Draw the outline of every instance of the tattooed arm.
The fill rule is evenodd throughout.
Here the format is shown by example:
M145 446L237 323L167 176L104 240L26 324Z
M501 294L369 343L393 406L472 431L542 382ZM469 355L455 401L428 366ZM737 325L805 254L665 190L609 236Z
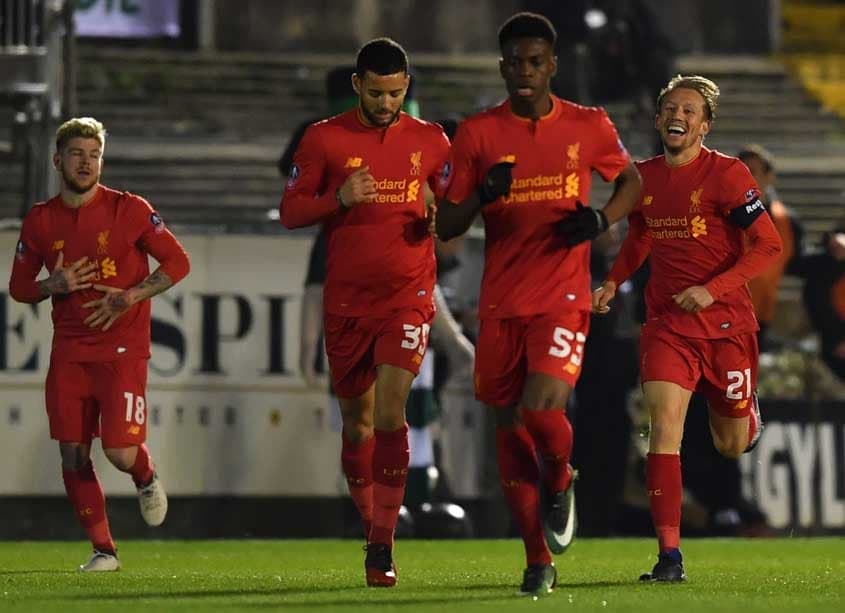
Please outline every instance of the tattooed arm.
M128 289L122 289L98 284L93 286L94 289L104 292L104 296L84 304L84 308L93 308L94 310L83 322L90 327L101 327L104 331L109 329L116 319L126 312L135 304L163 292L174 284L168 275L159 268L137 285Z
M88 262L88 258L84 257L67 267L63 267L63 252L60 251L53 271L48 278L36 282L43 299L58 294L65 294L90 287L97 267L96 262Z

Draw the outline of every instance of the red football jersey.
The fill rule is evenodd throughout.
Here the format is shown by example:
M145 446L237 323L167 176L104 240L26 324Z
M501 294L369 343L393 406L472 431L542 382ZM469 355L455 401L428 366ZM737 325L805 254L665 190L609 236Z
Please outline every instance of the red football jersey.
M702 147L700 154L685 165L669 166L662 155L636 163L644 182L640 200L630 217L629 233L608 278L619 285L650 255L650 274L646 292L648 322L659 322L680 335L695 338L721 338L756 331L758 327L746 283L748 279L763 271L780 250L780 240L769 216L762 213L747 230L752 237L760 239L748 254L742 228L730 219L731 212L739 208L747 208L756 213L762 212L758 187L744 163L737 159ZM686 312L675 303L673 297L691 286L705 286L716 302L696 313Z
M424 182L440 195L441 174L448 154L449 142L440 126L400 113L398 121L387 128L373 128L360 121L358 108L347 112L314 124L308 128L295 154L291 174L280 205L280 215L283 225L292 228L323 222L327 237L327 275L324 287L324 308L327 313L350 317L387 315L398 309L417 307L432 308L436 270L433 241L426 218ZM376 202L357 204L347 210L340 209L334 193L351 174L364 166L374 178L378 195Z
M555 226L568 212L575 210L577 201L587 204L591 183L591 173L594 169L607 181L612 181L629 163L629 157L605 111L601 108L585 107L554 97L551 113L535 121L522 118L512 112L508 101L465 120L458 128L450 155L450 176L446 198L453 203L461 203L477 188L490 166L502 161L515 162L510 194L482 208L486 234L485 263L479 306L480 318L510 318L570 309L589 310L591 305L589 260L590 242L568 249Z
M137 285L150 274L147 253L155 258L174 283L186 275L189 267L187 254L148 202L139 196L113 190L101 185L92 199L79 208L66 207L60 196L34 206L24 219L11 274L10 293L15 299L25 302L40 301L36 278L44 265L52 273L60 251L64 256L64 267L69 266L84 256L97 265L94 283L126 289ZM102 292L90 288L52 297L54 334L51 359L78 362L112 361L124 357L147 358L150 354L150 299L137 303L117 319L107 331L89 327L82 322L94 311L81 305L104 296Z

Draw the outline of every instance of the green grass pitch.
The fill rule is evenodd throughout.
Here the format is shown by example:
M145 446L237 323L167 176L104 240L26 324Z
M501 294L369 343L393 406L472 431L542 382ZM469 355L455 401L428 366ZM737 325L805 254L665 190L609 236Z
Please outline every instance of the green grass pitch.
M364 585L362 544L352 540L238 541L124 541L119 543L123 569L117 573L83 574L74 571L88 557L89 545L81 542L0 542L0 611L156 611L236 611L289 610L318 611L460 611L642 611L713 612L845 611L845 538L816 539L718 540L686 540L683 545L689 582L679 585L638 584L636 578L654 564L654 541L641 539L579 540L556 562L560 581L554 593L536 600L515 596L523 567L521 543L515 540L457 541L399 541L395 552L400 584L394 589L367 589Z

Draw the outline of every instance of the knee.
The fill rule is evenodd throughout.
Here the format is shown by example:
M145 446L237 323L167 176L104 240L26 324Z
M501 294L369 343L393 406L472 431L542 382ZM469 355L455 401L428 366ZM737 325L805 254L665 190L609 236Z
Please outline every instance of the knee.
M125 472L127 472L131 470L134 464L137 453L137 448L133 446L134 447L118 448L108 448L104 449L104 453L113 466L119 470Z
M62 464L62 468L66 470L79 470L86 466L90 460L90 448L80 444L69 444L63 443L59 445Z
M373 424L371 423L368 424L361 421L351 421L348 423L344 420L343 430L344 434L349 441L357 444L366 441L374 435Z

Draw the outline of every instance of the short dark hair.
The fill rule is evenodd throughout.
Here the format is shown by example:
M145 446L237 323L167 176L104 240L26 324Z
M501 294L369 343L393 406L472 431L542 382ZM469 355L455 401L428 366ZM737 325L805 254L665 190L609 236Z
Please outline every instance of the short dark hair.
M739 151L736 157L744 162L750 159L755 158L759 159L763 166L766 173L774 171L774 159L771 153L765 148L758 144L748 144Z
M550 20L542 15L530 12L519 12L508 18L500 28L498 34L498 38L500 50L504 50L505 45L513 39L528 38L540 38L546 40L553 48L556 44L557 34L555 29Z
M362 46L357 54L356 67L356 72L359 78L363 78L365 72L370 71L378 75L389 75L401 72L408 72L409 66L407 54L402 46L390 38L383 37L371 40Z

